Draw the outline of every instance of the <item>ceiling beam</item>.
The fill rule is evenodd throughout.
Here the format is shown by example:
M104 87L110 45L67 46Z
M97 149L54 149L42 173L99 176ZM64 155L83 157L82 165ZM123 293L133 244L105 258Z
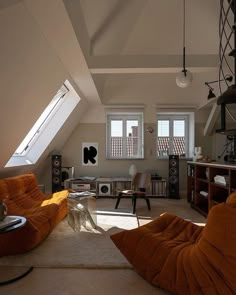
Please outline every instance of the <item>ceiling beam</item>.
M91 49L90 53L92 56L93 52L93 51L97 41L99 41L101 37L111 26L114 21L114 19L118 17L125 8L128 2L124 1L119 1L121 2L117 2L116 4L109 15L105 18L103 22L96 31L91 38Z
M201 104L200 105L198 108L198 110L205 109L203 108L208 108L210 106L214 103L217 102L218 97L214 97L214 98L209 99L205 102Z
M82 9L81 4L79 0L63 0L65 8L66 8L68 14L72 25L76 36L80 46L86 59L87 59L88 56L90 51L91 44L89 35L87 30L87 26L85 22L84 15Z
M99 50L100 46L103 46L104 42L107 43L106 50L112 49L114 45L112 44L116 43L116 50L121 52L125 48L128 41L131 33L135 29L136 23L140 16L146 3L145 1L141 0L129 0L123 1L115 0L117 1L112 7L110 12L104 19L98 27L91 37L91 47L90 55L96 55L96 51ZM119 36L119 44L117 44L117 36Z
M164 72L162 73L179 72L182 68L182 55L121 55L113 56L107 55L105 56L90 56L88 59L88 65L91 73L94 74L121 73L157 73ZM210 71L214 69L218 68L219 60L218 55L192 55L188 57L188 64L187 69L193 72L203 72Z
M220 109L219 104L218 106L216 102L213 105L210 113L206 123L205 125L204 132L204 136L210 135L211 134L219 115Z

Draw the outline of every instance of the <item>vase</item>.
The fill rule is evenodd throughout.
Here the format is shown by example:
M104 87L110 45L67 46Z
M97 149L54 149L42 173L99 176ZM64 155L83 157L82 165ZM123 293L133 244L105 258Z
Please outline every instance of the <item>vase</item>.
M131 175L132 179L133 179L137 172L137 169L135 164L131 164L131 166L129 168L129 175Z

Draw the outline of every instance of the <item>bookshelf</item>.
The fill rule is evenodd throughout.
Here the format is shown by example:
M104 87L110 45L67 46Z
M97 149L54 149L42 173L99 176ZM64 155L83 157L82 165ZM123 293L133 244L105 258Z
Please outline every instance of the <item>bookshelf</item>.
M236 191L236 164L226 164L215 162L210 163L194 162L187 162L187 199L191 206L205 216L206 216L211 208L215 205L226 201L226 199L231 192Z

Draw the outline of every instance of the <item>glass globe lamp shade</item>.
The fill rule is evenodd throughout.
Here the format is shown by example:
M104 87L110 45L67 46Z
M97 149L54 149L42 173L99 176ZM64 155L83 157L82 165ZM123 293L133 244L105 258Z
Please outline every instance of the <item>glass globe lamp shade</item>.
M191 83L193 79L192 74L192 73L187 70L183 70L177 74L176 78L176 82L177 86L181 88L185 88L189 86Z

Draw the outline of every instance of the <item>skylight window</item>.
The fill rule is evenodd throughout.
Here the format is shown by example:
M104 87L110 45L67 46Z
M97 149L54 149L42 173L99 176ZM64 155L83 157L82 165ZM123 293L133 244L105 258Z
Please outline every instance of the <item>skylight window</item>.
M43 112L32 128L26 136L15 152L14 155L24 155L24 154L40 133L45 124L49 121L53 114L57 109L62 102L63 98L65 95L69 90L64 84L63 85L59 90L52 100Z
M8 162L5 167L18 166L23 165L34 164L38 159L47 147L58 131L62 126L69 116L80 100L80 98L73 88L69 81L65 81L44 111L18 147Z

